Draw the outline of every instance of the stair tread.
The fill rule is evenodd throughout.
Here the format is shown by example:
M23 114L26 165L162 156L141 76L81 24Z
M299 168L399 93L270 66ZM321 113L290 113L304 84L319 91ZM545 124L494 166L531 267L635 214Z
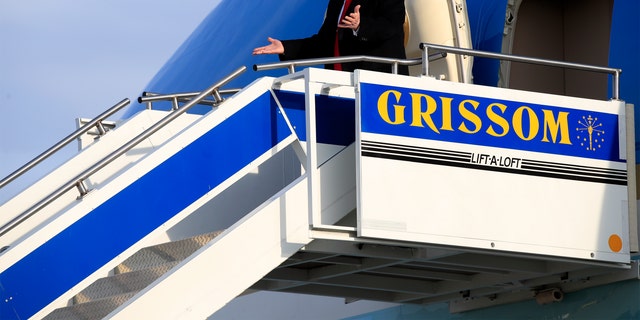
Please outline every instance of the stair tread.
M133 297L138 292L133 292L125 294L119 295L84 303L69 306L57 309L51 312L50 314L43 318L43 320L95 320L102 319L118 307Z
M180 261L174 261L159 265L153 267L115 275L99 279L76 295L73 299L74 303L85 303L90 301L107 297L114 295L118 295L130 292L136 292L141 290L149 285L168 271L177 265Z
M217 231L180 240L164 243L141 249L115 268L114 274L97 280L72 298L72 305L54 310L43 319L49 320L68 319L73 320L77 319L86 320L101 319L130 299L135 295L221 233L223 231Z
M118 265L114 270L115 274L134 271L144 269L173 261L181 261L203 246L222 232L222 230L210 233L204 234L180 240L160 244L142 249Z

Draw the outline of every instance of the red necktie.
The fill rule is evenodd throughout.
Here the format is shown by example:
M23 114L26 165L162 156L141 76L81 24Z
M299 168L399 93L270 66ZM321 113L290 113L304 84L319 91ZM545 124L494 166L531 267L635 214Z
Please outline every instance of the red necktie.
M338 24L342 23L341 22L345 17L352 0L345 0L342 11L341 15L338 21ZM334 56L336 57L340 57L339 44L338 27L336 30L336 35L334 49ZM334 70L342 70L342 65L340 64L335 64L334 66Z

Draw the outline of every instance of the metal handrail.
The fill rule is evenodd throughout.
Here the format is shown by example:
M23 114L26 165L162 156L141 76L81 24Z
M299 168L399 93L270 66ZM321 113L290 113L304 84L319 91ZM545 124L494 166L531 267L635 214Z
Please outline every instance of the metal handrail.
M63 185L55 191L36 204L7 223L0 228L0 236L5 234L23 222L68 191L75 187L79 189L81 197L85 195L89 192L84 183L89 177L137 145L184 113L197 104L206 97L211 95L220 96L213 93L246 70L244 65L201 93L191 101L171 113L115 151L110 154Z
M0 189L30 170L40 163L54 154L74 140L91 129L95 126L98 131L100 136L104 135L107 131L103 126L102 121L114 114L130 103L130 100L125 98L121 101L104 112L69 135L30 161L15 171L4 178L0 182Z
M152 109L151 105L153 102L164 101L171 101L173 105L173 109L175 110L179 108L178 102L188 102L201 93L199 92L178 93L172 94L162 94L150 92L143 92L141 97L137 98L139 103L148 103L147 109ZM231 95L236 93L240 91L240 89L226 89L224 90L219 90L219 95ZM201 104L210 106L214 107L221 102L214 100L206 100L206 99L199 102Z
M427 54L429 48L442 52L481 57L518 62L558 67L609 74L613 75L613 99L619 100L619 86L621 69L615 68L597 66L559 61L522 56L503 54L491 52L476 50L426 43L421 43L419 48L423 50L423 55ZM423 64L423 73L427 75L428 69L428 61Z
M304 67L305 66L312 66L322 64L347 63L352 62L368 62L383 63L392 65L392 73L397 75L399 65L408 65L406 66L418 65L422 63L423 58L405 59L399 59L362 55L357 56L331 57L309 59L293 60L262 64L255 64L252 68L256 71L271 70L276 69L287 68L290 73L294 73L296 66ZM429 60L434 61L446 57L446 53L436 53L429 56Z

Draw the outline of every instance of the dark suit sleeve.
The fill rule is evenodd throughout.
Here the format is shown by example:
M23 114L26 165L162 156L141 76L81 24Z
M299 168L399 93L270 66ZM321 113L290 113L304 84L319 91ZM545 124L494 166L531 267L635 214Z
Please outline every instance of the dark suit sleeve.
M361 41L381 42L389 39L397 35L399 26L403 24L405 20L405 10L404 1L400 0L379 0L377 1L363 1L360 9L361 17L360 27L358 31L357 38Z
M281 60L289 60L325 57L333 56L333 51L338 18L343 2L342 0L330 0L328 5L323 23L317 34L307 38L282 41L285 50L284 54L279 56Z
M331 56L331 52L326 40L319 35L315 35L308 38L289 40L283 40L282 42L285 50L284 54L279 55L280 60L284 61L288 60L307 59Z

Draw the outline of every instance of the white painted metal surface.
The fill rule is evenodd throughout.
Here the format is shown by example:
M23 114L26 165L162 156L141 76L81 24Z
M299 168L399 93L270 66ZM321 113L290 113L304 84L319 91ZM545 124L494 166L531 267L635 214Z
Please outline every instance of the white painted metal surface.
M184 148L255 99L271 87L272 79L265 78L242 90L244 94L237 98L230 98L225 102L225 107L203 116L183 115L187 116L185 120L176 122L176 126L166 127L168 132L160 131L158 137L151 138L152 146L163 146L157 149L142 145L142 149L133 149L132 152L145 160L117 170L117 175L105 181L103 186L77 203L61 217L45 225L40 229L33 232L38 236L30 236L20 243L17 250L8 250L3 256L1 267L5 268L11 265L11 259L16 260L27 254L62 230L80 219L87 213L119 192ZM267 153L255 159L251 164L234 175L200 199L184 209L172 219L168 221L86 278L39 312L36 317L44 316L56 308L66 305L69 299L97 279L104 276L118 264L128 257L144 247L195 234L202 228L207 228L208 232L218 229L213 219L207 224L188 225L188 217L243 177L258 167L267 160L293 142L292 138L289 139ZM183 231L171 232L172 228L181 223ZM86 148L85 152L94 148L99 148L99 143ZM103 146L109 150L113 150L113 146ZM139 200L144 201L144 193ZM139 130L146 129L143 125ZM136 131L132 136L140 132Z
M308 236L307 195L307 185L306 178L300 178L271 201L239 221L175 269L166 274L145 290L110 315L112 319L159 318L178 319L204 319L222 307L292 255L311 240Z
M375 149L376 156L364 156L358 160L359 236L410 241L482 249L629 264L628 203L626 168L626 136L624 103L620 101L598 101L475 86L434 80L408 81L404 78L361 71L356 75L361 96L359 103L359 153ZM592 181L610 173L613 181ZM613 153L598 158L598 152ZM539 167L527 169L533 162ZM505 145L491 145L497 140Z
M16 216L25 211L49 194L53 192L72 177L76 176L138 134L165 116L167 112L163 111L145 110L120 124L117 130L113 130L88 147L16 196L0 206L0 224L4 224ZM77 189L72 189L42 210L6 234L2 236L0 246L9 246L0 259L0 272L4 270L47 240L61 230L81 218L86 213L86 209L96 205L106 198L95 199L90 192L85 199L78 201L79 193ZM103 188L122 173L156 148L172 138L175 134L201 117L197 115L187 115L165 128L149 139L130 151L123 157L118 159L102 170L93 175L87 181L87 185L90 190Z
M624 115L615 103L571 98L468 85L446 81L358 71L353 75L329 70L311 69L277 79L262 78L226 102L218 111L205 115L163 143L159 152L153 152L85 198L83 204L109 197L173 154L185 148L256 99L278 97L277 90L286 90L306 105L307 143L293 132L268 151L258 157L55 300L35 316L40 317L66 304L68 300L144 247L217 230L225 224L221 220L228 212L234 222L225 231L115 310L109 317L125 319L143 317L205 318L247 290L265 290L394 302L424 304L449 301L454 311L478 306L463 303L469 299L488 299L497 304L523 300L545 287L555 287L568 292L604 283L635 278L638 264L629 264L627 244L616 253L606 252L601 243L603 235L616 232L624 240L626 186L570 181L483 169L518 169L514 159L537 159L571 163L575 157L528 150L522 143L499 147L479 139L475 145L456 140L428 139L363 130L367 121L358 121L356 143L344 146L322 144L308 131L327 129L327 120L312 120L317 99L339 98L344 107L357 107L356 119L374 116L384 109L403 108L404 99L390 104L367 85L382 85L384 91L393 90L425 99L425 90L450 95L450 99L500 99L507 106L513 101L592 112ZM443 150L451 155L462 150L472 154L502 157L502 164L492 165L486 157L470 157L473 165L456 167L364 155L364 143L403 145L409 150ZM296 167L294 181L282 186L278 175L288 163ZM460 126L472 127L479 109L470 109ZM420 130L428 130L427 120L440 121L435 115L424 111L419 117L424 123ZM602 166L603 159L579 159L579 166ZM603 170L625 170L620 161L612 161ZM292 112L291 105L277 104L279 113ZM255 205L252 197L261 199L272 191L277 194ZM296 126L285 113L282 117L291 131ZM492 117L493 129L499 129L500 117ZM255 207L245 216L244 202ZM269 185L256 193L253 184ZM52 222L47 228L60 227L60 222ZM593 203L605 209L593 210ZM226 195L230 201L217 201ZM563 140L559 132L554 141ZM562 124L555 124L562 133Z

